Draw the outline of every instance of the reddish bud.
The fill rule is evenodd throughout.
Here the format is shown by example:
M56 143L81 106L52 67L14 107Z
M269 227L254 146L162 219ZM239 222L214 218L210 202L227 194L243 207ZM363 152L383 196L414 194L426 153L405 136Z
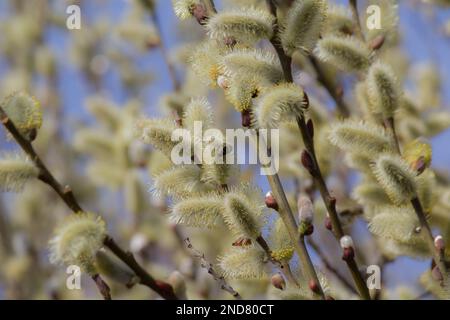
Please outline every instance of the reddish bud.
M271 278L271 284L276 288L280 290L284 290L286 286L286 283L284 279L280 273L275 273Z
M343 254L342 259L345 261L349 261L354 259L354 251L353 247L349 247L344 249L343 250Z
M271 191L268 191L265 197L265 203L267 207L275 210L278 211L279 207L277 202Z
M319 293L319 287L316 281L312 279L310 280L309 281L309 287L311 291L315 293Z
M445 250L445 243L442 236L441 235L437 235L434 240L434 244L436 248L438 251L442 251Z
M314 175L314 167L315 169L314 161L310 154L307 150L303 150L302 154L301 155L301 160L302 164L308 171L313 177Z
M328 230L332 231L332 224L331 220L329 216L326 216L325 219L324 224L326 229L328 229Z
M369 46L372 50L376 50L380 49L383 45L385 40L385 36L384 35L380 35L374 38L374 39L370 41Z
M242 125L242 126L247 128L250 127L251 123L251 118L250 111L248 110L246 110L241 113Z

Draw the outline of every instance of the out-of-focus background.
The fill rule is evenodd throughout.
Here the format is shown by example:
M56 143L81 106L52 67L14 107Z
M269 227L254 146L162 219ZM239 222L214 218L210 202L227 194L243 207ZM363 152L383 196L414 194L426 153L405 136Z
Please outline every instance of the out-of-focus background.
M0 95L2 99L13 91L25 90L40 100L45 113L42 132L36 143L38 151L45 155L46 160L60 178L71 183L76 193L94 210L104 212L111 231L127 239L128 226L133 224L131 216L118 212L127 205L120 194L123 183L114 168L90 168L86 171L86 158L64 145L74 145L74 131L78 128L88 128L95 120L86 105L96 99L104 99L121 110L131 110L135 107L148 116L161 115L161 105L167 103L167 95L174 90L173 76L182 82L184 78L183 70L176 61L183 58L183 45L203 36L204 32L194 21L180 22L176 19L170 0L156 0L153 17L132 0L47 1L43 0L1 0L0 5ZM50 225L58 214L65 215L68 210L50 194L46 186L37 183L26 189L24 195L8 193L0 195L1 237L2 248L0 256L0 298L99 298L88 277L82 279L84 291L67 294L57 290L65 280L65 269L48 266L46 245L52 231ZM410 63L412 73L421 68L435 68L440 79L441 106L450 109L450 7L414 0L400 0L398 10L401 47L406 56L397 63ZM429 262L404 257L386 266L383 281L391 287L408 286L419 296L423 290L417 283L418 276L427 268ZM432 138L434 167L450 171L450 130ZM67 6L75 4L81 8L81 30L68 30L66 26ZM152 248L149 254L151 259L158 261L160 266L150 268L160 271L170 258L165 249ZM100 183L89 181L95 171L96 176L105 173L106 179L116 180L116 188L102 188ZM0 130L0 148L4 150L18 149L14 143L6 138L5 130ZM124 292L122 298L145 297L147 293L140 289L136 293ZM128 244L140 248L142 237L130 237ZM362 239L367 232L362 225L355 229ZM269 189L264 179L258 179L258 185L264 190ZM251 4L255 1L229 1L239 5ZM334 103L324 94L324 101L331 107ZM149 190L148 181L143 178L144 192ZM227 4L217 1L218 10ZM334 1L346 5L348 1ZM150 193L142 196L151 198Z

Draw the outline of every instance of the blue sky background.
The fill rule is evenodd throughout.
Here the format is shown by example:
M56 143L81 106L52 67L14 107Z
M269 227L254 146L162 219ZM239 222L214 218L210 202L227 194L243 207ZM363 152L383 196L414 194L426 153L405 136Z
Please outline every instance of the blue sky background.
M441 8L434 11L434 17L430 18L410 5L416 1L400 0L400 26L403 38L402 43L404 49L408 54L411 62L426 62L433 61L439 65L443 86L442 90L444 106L450 107L450 38L446 38L439 32L446 20L450 19L450 10ZM58 55L59 81L59 88L62 98L62 106L67 114L74 118L83 118L87 117L84 105L85 97L95 93L80 73L69 61L70 39L67 35L68 31L51 28L46 35L46 39ZM143 55L139 60L139 68L150 71L157 77L142 97L148 109L156 110L158 100L161 95L172 90L172 86L167 72L167 68L163 61L159 50ZM83 25L101 17L105 17L118 22L125 11L128 1L120 0L111 0L107 1L84 1L81 8ZM406 258L401 258L393 265L388 268L386 281L394 283L409 282L427 267L428 263L416 261ZM179 43L176 30L177 23L169 0L159 0L157 10L162 26L163 41L170 49ZM435 166L450 169L450 130L432 140L434 156L433 161ZM117 74L113 71L109 71L105 76L104 94L119 104L123 103L129 98L126 93L121 87ZM0 17L6 14L3 0L0 4ZM61 13L64 14L67 1L61 1ZM268 189L267 184L262 181L261 188ZM0 63L0 72L5 70L5 65ZM348 1L337 1L344 3ZM80 32L75 30L69 32Z

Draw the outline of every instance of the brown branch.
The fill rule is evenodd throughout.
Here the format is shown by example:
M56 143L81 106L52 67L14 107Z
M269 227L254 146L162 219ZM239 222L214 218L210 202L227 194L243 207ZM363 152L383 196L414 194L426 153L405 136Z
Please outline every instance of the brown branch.
M357 293L352 285L347 279L346 277L341 274L339 270L335 268L327 258L326 254L322 251L319 245L311 238L308 241L308 243L313 249L321 259L327 269L335 275L338 280L350 291L353 293L357 294Z
M297 121L302 137L306 149L313 161L312 167L310 172L325 204L333 226L334 233L338 241L344 236L342 226L339 220L336 208L336 200L332 198L329 192L317 161L314 147L313 138L310 134L304 117L297 117ZM367 287L358 269L358 267L354 258L346 259L347 265L351 273L360 295L363 299L370 299L370 295ZM285 53L280 43L273 40L271 42L275 47L280 61L282 65L287 65L287 62L291 60ZM276 7L273 0L266 0L269 6L271 12L276 18ZM289 64L289 70L286 70L285 76L285 80L292 83L292 72L290 62Z
M213 278L215 280L219 283L221 289L231 294L236 300L241 300L242 298L238 292L236 291L228 284L223 276L218 274L214 269L212 264L206 260L205 255L193 247L193 246L189 238L186 238L184 241L187 247L192 253L193 257L197 258L201 260L201 265Z
M8 132L12 135L15 140L40 171L38 178L43 182L50 186L59 196L70 209L76 214L84 211L77 200L69 186L63 187L54 177L37 154L34 149L31 143L22 136L13 123L8 117L5 111L0 106L0 120ZM139 265L131 254L125 253L114 241L111 237L107 236L104 242L105 246L109 248L121 260L134 271L137 276L141 279L140 283L149 287L166 299L177 299L171 286L164 282L155 280Z
M316 73L317 80L326 90L335 102L338 110L342 116L346 118L350 116L350 109L346 102L344 101L343 97L342 90L335 86L335 84L327 77L323 71L321 66L313 55L309 56L309 60Z
M351 8L353 18L355 25L355 32L358 37L364 42L365 40L360 21L358 11L357 4L357 0L349 0L349 4Z
M262 236L259 236L256 240L256 241L265 252L272 264L273 264L277 267L287 280L293 284L298 287L299 285L298 281L295 278L290 267L289 262L285 261L280 261L275 259L272 254L272 251L266 241Z

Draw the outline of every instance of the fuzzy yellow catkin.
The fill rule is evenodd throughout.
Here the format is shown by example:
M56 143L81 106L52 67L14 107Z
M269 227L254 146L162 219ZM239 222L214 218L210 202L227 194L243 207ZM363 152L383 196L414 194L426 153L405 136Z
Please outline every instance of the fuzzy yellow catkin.
M417 189L416 178L416 174L410 167L404 159L397 155L389 154L385 153L385 154L380 155L372 167L373 172L378 182L382 187L393 202L399 205L407 202L413 199L416 195Z
M111 159L115 154L117 145L115 140L103 131L97 129L93 129L85 128L87 129L82 129L76 132L73 143L75 150L89 155L94 156L99 159Z
M106 226L101 217L92 213L80 212L70 216L63 220L56 229L53 238L49 241L50 251L50 261L53 263L59 263L67 265L77 265L85 272L91 275L96 274L95 263L95 258L96 254L103 246L103 242L106 235Z
M141 139L144 142L152 145L157 149L169 157L171 156L171 152L178 142L176 141L172 141L172 133L176 128L174 122L167 119L147 119L138 121L136 125L136 133Z
M17 92L8 96L2 101L1 105L8 118L12 121L19 132L23 137L30 141L34 140L38 131L42 124L42 112L40 104L35 98L24 92Z
M174 11L176 15L179 19L184 20L189 18L192 17L192 11L195 5L199 4L202 2L199 0L172 0L172 3Z
M201 43L194 48L191 55L189 59L189 63L191 67L194 72L202 82L214 88L218 87L218 79L221 74L220 65L221 56L224 54L223 49L219 47L215 41L207 41L202 43Z
M377 62L372 64L368 72L366 82L368 97L370 101L370 105L373 109L372 112L381 114L386 119L392 117L399 106L401 102L400 86L396 77L390 66L381 62Z
M327 5L327 1L321 0L295 0L289 10L286 18L286 22L282 29L280 36L283 47L287 54L292 55L297 49L309 54L314 47L319 37L326 19Z
M281 121L286 120L295 120L297 116L301 116L308 106L305 101L305 95L303 89L294 84L281 84L274 87L268 88L266 93L262 96L255 111L256 115L256 126L262 128L278 128Z
M376 213L369 223L369 230L374 234L384 238L388 238L403 243L409 243L417 241L416 229L420 224L412 208L410 207L385 206L376 209Z
M353 27L352 13L347 6L341 5L329 4L327 12L327 16L323 33L326 34L332 33L337 34L346 34L350 33Z
M288 261L292 258L294 251L293 245L283 221L280 217L277 217L270 234L271 247L272 251L272 257L277 260L280 261L284 260Z
M284 77L279 60L273 53L258 49L235 49L224 56L221 60L221 69L225 75L232 77L239 82L239 78L238 77L251 75L257 79L262 83L277 83L282 81Z
M222 271L223 276L228 279L258 279L265 278L267 275L265 269L265 261L266 259L264 251L252 245L247 247L234 247L219 258L219 265Z
M192 227L213 228L223 225L223 217L225 209L222 196L215 194L201 196L188 198L181 200L172 206L170 212L170 220L175 223Z
M318 41L314 54L321 60L329 63L341 70L346 71L362 71L368 68L370 64L370 60L371 52L365 43L355 37L349 36L345 36L327 35Z
M3 154L0 158L0 190L5 191L12 191L17 192L22 190L25 184L29 181L38 177L39 173L39 169L26 157L22 155L14 154Z
M392 150L392 141L390 136L388 135L383 127L368 122L352 120L345 120L334 124L330 127L328 138L332 144L348 152L355 154L361 154L367 157L376 157L379 153Z
M121 116L120 110L116 105L104 98L97 96L89 98L86 102L86 108L91 114L95 116L96 119L108 128L115 130L120 126Z
M225 94L226 98L234 107L238 112L242 112L251 109L253 105L253 100L259 93L261 88L260 81L261 79L250 74L246 75L244 74L242 75L238 75L231 77L228 88L225 90Z
M189 104L187 105L183 115L183 127L190 131L193 136L195 122L201 122L203 130L205 130L211 127L213 122L213 112L211 107L207 99L203 97L193 98Z
M252 7L242 7L238 9L232 9L227 11L223 11L212 16L208 21L206 27L211 38L224 41L224 39L231 38L239 42L248 43L253 43L261 39L270 39L273 34L273 29L274 17L268 11Z
M383 189L379 185L379 184L375 182L371 182L367 181L360 184L355 188L352 194L353 198L361 205L366 205L377 206L390 203L390 199Z
M236 236L245 237L252 239L256 239L261 234L261 222L258 217L259 213L253 209L244 196L237 193L230 193L225 196L224 204L225 208L223 213L225 222L229 228Z
M208 186L201 181L201 169L195 165L181 165L169 169L155 176L154 177L154 190L157 195L169 195L177 198L192 195L197 195L209 191Z

